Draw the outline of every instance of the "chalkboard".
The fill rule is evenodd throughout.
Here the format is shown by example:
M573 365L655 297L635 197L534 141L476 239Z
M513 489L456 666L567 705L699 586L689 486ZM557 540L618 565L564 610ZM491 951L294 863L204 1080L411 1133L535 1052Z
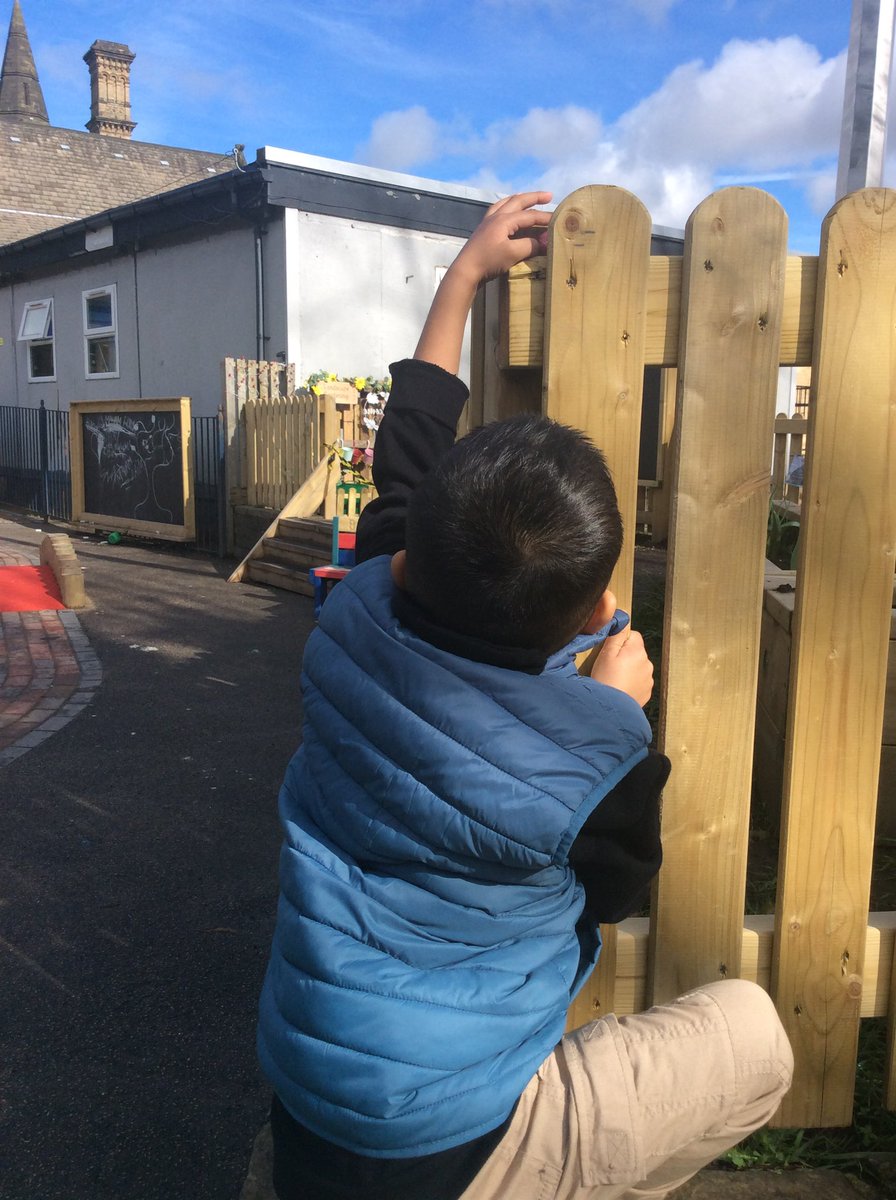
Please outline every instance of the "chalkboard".
M71 406L73 518L108 528L182 540L195 537L189 449L190 427L190 400L181 398L174 400L79 402Z

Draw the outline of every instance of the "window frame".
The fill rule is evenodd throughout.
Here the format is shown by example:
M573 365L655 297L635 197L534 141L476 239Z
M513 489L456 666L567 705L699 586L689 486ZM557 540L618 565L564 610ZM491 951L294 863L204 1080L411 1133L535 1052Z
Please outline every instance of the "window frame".
M84 343L84 362L85 378L89 380L114 379L120 377L117 312L117 284L115 283L82 291L82 316ZM110 340L114 349L114 370L93 372L90 369L91 343ZM89 301L102 296L108 296L110 300L111 319L109 324L101 326L89 326Z
M25 342L27 349L27 378L29 383L43 383L56 381L56 365L54 319L54 302L52 297L41 300L26 302L23 308L17 340ZM46 346L51 347L52 363L52 370L50 374L37 374L34 369L33 350ZM37 327L28 330L29 318L42 311L44 321Z

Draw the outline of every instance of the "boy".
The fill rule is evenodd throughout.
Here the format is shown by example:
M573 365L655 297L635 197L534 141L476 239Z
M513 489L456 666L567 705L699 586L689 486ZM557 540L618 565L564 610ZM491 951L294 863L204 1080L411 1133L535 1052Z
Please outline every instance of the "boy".
M652 690L653 666L607 587L623 536L612 481L600 454L582 434L536 416L496 423L453 443L467 391L456 377L465 322L478 284L538 251L550 215L533 208L551 197L535 191L494 204L450 268L439 289L413 359L393 366L393 391L378 437L374 471L379 497L365 510L357 533L359 565L328 599L303 659L304 743L287 772L280 799L285 836L277 928L260 1010L259 1054L273 1088L274 1183L280 1199L517 1200L663 1195L770 1117L790 1082L790 1049L767 995L741 980L711 985L669 1006L617 1022L611 1015L564 1038L565 1010L597 960L600 923L629 914L660 865L658 804L669 761L649 749L650 729L641 710ZM577 675L573 654L602 642L590 679Z

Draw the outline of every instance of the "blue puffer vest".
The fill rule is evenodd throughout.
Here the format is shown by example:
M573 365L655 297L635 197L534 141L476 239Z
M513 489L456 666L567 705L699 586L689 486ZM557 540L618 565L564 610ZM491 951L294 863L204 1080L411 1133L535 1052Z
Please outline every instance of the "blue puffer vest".
M378 558L356 567L327 601L303 661L304 743L289 766L279 800L285 833L277 927L260 1006L259 1053L264 1071L289 1112L314 1133L348 1149L373 1157L411 1157L450 1148L496 1128L508 1116L525 1085L562 1036L567 1006L597 959L597 929L575 930L585 899L566 858L573 839L600 799L645 755L651 732L641 709L627 695L576 675L569 647L536 676L467 660L438 649L402 627L392 613L389 559Z

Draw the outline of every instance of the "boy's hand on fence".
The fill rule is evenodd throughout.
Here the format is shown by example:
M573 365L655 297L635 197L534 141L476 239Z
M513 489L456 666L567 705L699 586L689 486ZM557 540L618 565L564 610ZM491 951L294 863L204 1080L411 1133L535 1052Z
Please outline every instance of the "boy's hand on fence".
M506 197L492 205L457 257L451 269L474 286L508 271L514 265L545 250L547 228L551 219L551 213L534 209L535 205L550 203L551 192L532 191Z
M438 289L416 348L414 357L436 365L451 373L458 372L466 322L479 285L488 279L506 272L512 266L542 251L544 232L551 219L550 213L534 210L532 206L549 202L552 193L532 191L508 197L491 206L482 221L448 269Z
M627 628L606 640L591 670L591 676L594 680L615 688L631 696L642 707L647 704L652 694L654 682L654 667L647 655L642 635L633 629Z

